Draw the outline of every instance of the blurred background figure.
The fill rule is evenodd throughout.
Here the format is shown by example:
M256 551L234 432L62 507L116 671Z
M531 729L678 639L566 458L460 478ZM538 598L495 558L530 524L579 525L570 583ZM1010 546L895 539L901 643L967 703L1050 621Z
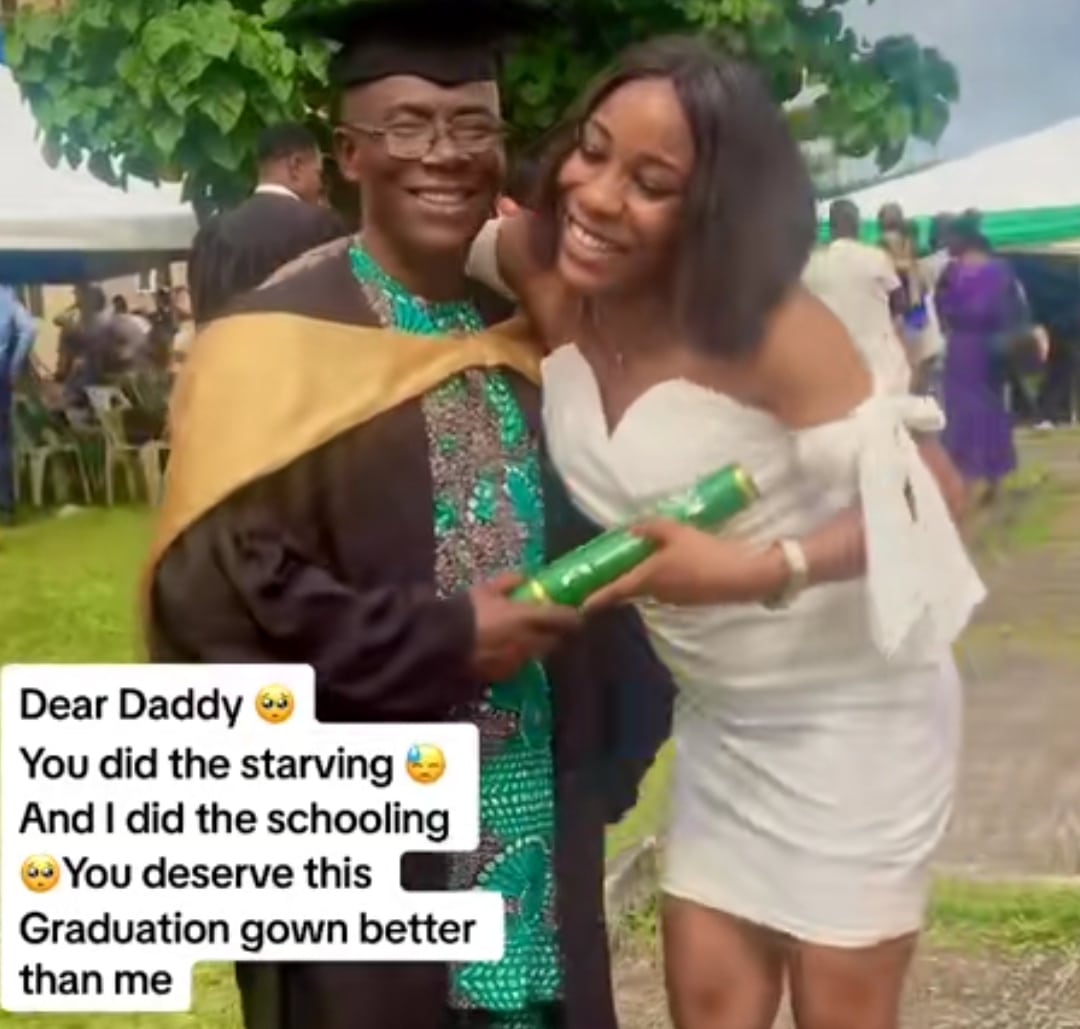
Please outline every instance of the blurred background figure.
M942 213L935 217L930 227L926 254L918 259L915 267L924 293L925 325L921 336L916 342L912 350L913 390L916 394L931 397L941 402L942 380L944 364L946 339L937 309L936 292L940 278L951 259L949 248L949 235L954 215Z
M346 235L349 230L338 214L325 204L322 154L316 136L303 125L288 123L266 129L258 143L259 182L253 196L236 208L213 217L198 231L189 260L188 278L195 322L202 326L221 315L235 299L264 283L275 271L311 249Z
M878 213L878 224L882 246L898 263L905 264L910 256L910 242L908 236L908 228L902 207L894 202L883 206Z
M950 237L952 226L957 217L950 213L941 213L936 216L931 223L928 242L928 253L920 262L924 278L935 290L941 275L951 260Z
M179 329L179 319L174 305L173 292L167 288L159 288L155 295L155 307L150 317L150 331L147 338L145 351L140 356L139 365L142 370L152 369L159 371L167 371L171 364L174 341Z
M195 336L195 324L193 318L190 291L185 287L177 287L174 291L173 307L176 314L178 324L177 331L174 341L172 354L173 364L182 363Z
M916 222L906 220L899 204L887 204L879 211L879 226L883 248L892 262L903 289L902 305L897 304L897 328L905 347L912 374L912 390L918 394L936 396L939 391L940 367L944 343L932 297L936 279L932 266L926 267L920 257L919 231ZM936 250L941 244L935 240L930 246ZM946 254L944 262L937 260L942 270L948 259Z
M1034 399L1025 391L1020 407L1027 401L1028 411L1037 428L1044 431L1070 423L1074 416L1074 405L1080 383L1080 281L1074 261L1068 258L1048 260L1040 256L1019 254L1012 257L1012 264L1026 292L1034 320L1045 328L1047 333L1047 357L1044 375Z
M936 294L937 309L947 338L943 390L947 421L944 444L972 492L983 484L982 504L995 500L1000 484L1017 466L1012 419L1005 400L1009 363L1025 340L1031 340L1034 330L1024 293L1008 262L996 256L980 228L978 218L967 212L953 223L950 235L951 260L939 279Z
M15 518L15 487L13 405L15 384L26 365L36 337L36 327L34 321L19 301L11 287L0 284L0 525L11 525Z
M907 306L903 285L889 256L882 249L860 242L860 211L851 200L838 200L831 205L829 218L830 243L813 254L804 276L804 285L827 305L845 326L860 351L880 388L894 394L908 393L911 383L911 369L900 338L898 324Z
M118 338L118 342L124 362L129 364L136 362L144 348L151 326L149 320L142 316L131 312L126 298L121 295L117 295L112 298L112 327Z
M104 291L95 284L80 284L74 289L75 300L74 311L65 312L55 320L61 328L55 379L63 388L65 404L73 410L86 409L89 403L85 391L87 387L106 383L109 377L123 371L129 364L123 335L118 331Z

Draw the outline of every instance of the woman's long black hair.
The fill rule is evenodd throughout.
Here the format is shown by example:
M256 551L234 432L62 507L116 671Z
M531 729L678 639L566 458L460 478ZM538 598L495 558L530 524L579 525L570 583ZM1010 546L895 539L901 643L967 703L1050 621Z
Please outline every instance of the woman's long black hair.
M676 317L693 344L712 354L734 356L752 352L761 341L768 316L800 278L817 235L814 193L807 167L783 115L755 68L722 56L701 40L689 37L658 38L627 50L585 99L577 116L569 121L548 155L538 197L537 254L547 266L554 262L563 213L557 180L560 170L577 145L579 128L610 95L628 83L649 79L667 80L673 85L692 132L696 156L682 211L672 295Z

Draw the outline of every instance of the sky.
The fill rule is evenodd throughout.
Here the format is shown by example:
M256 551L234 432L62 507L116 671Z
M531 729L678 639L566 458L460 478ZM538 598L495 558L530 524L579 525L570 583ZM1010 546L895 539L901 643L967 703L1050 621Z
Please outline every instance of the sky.
M935 153L940 158L954 157L1046 127L1073 116L1080 116L1080 0L877 0L871 5L865 0L853 0L843 11L851 26L871 40L887 35L912 34L924 45L938 47L958 68L961 85L961 100L954 108L951 122Z

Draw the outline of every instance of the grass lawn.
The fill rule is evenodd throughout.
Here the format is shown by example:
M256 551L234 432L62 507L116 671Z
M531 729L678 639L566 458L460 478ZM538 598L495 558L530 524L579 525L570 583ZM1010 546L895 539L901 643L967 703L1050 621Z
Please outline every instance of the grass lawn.
M136 587L152 524L147 510L117 509L110 511L93 510L0 533L0 662L125 663L137 659L136 630ZM98 1016L0 1014L0 1025L36 1029L238 1029L240 1023L230 969L222 966L207 966L197 971L196 1006L193 1013L173 1016L102 1015Z
M1052 541L1062 515L1066 511L1068 498L1062 484L1050 471L1038 464L1033 464L1017 473L1007 482L997 510L988 515L988 524L981 526L975 545L975 553L989 557L1000 557L1006 554L1037 549Z
M138 659L136 588L151 529L150 513L141 509L90 510L73 516L0 532L0 663L124 663ZM199 968L196 977L196 1008L191 1014L172 1016L19 1016L0 1013L0 1024L36 1029L235 1029L240 1025L230 970L222 965ZM639 808L610 833L609 851L614 854L656 831L662 820L670 755L665 753L646 783Z
M1002 951L1018 954L1053 951L1080 951L1080 886L1024 886L943 880L936 883L930 941L937 946L966 951Z
M195 1006L190 1013L171 1015L17 1015L0 1013L0 1025L18 1029L241 1029L238 1000L233 984L231 970L227 965L203 966L197 970L195 980Z
M47 663L125 663L136 659L136 589L140 568L148 547L151 525L149 513L140 509L89 510L72 516L9 530L0 527L0 664L20 662Z
M1080 954L1080 886L1023 886L992 882L980 883L940 880L934 886L926 944L936 950L978 954L1022 956L1039 953ZM650 947L658 932L657 906L655 901L631 916L630 930Z

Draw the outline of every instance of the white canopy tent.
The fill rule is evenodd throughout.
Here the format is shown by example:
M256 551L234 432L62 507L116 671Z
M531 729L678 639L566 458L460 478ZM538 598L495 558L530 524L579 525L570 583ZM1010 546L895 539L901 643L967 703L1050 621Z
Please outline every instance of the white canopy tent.
M198 228L192 207L181 203L179 186L159 186L132 179L127 190L111 187L94 177L84 166L76 170L63 162L54 169L45 161L32 113L22 98L9 68L0 65L0 137L3 153L0 163L0 281L71 281L80 277L69 273L85 266L93 269L96 260L114 270L126 263L130 270L155 255L177 256L186 253Z
M899 203L909 218L924 220L943 212L955 213L974 208L983 214L985 231L999 247L1080 254L1080 116L1044 130L980 150L971 155L871 186L849 195L867 219L873 219L884 204ZM827 214L828 202L821 203L819 213L823 219Z

